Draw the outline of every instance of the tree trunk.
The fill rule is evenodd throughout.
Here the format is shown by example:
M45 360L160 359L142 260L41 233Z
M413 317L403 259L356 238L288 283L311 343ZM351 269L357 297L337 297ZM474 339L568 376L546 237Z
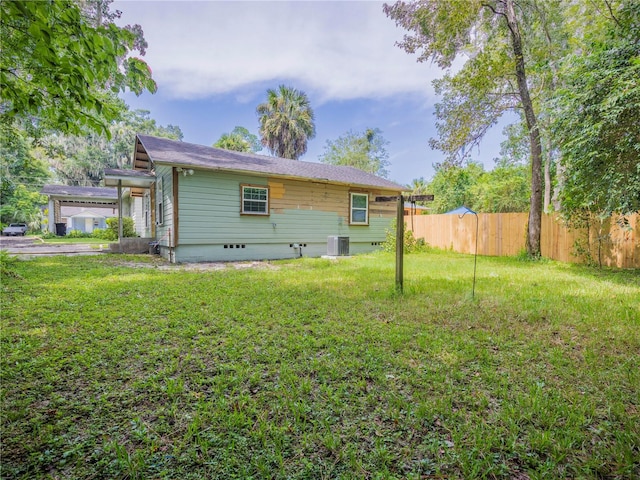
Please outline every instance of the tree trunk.
M530 206L526 246L528 255L534 257L540 256L541 252L542 192L542 151L539 128L528 87L522 45L522 40L516 15L513 0L505 0L505 15L511 35L512 44L515 61L516 75L520 97L525 114L529 136L531 155L531 164L532 172Z

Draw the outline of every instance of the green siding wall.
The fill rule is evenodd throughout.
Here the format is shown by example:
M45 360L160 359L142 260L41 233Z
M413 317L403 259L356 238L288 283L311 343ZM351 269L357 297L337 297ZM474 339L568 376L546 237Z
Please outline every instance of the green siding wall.
M162 178L163 186L163 200L164 220L162 224L156 224L156 236L161 246L173 246L173 235L175 231L173 224L173 183L172 168L165 166L158 166L156 169L156 178Z
M200 261L293 258L300 253L289 245L293 243L308 244L301 249L304 256L319 256L327 253L327 237L331 235L350 236L350 253L359 253L378 249L377 242L383 242L393 217L380 214L371 215L369 226L349 226L345 217L337 212L321 211L301 198L294 200L298 208L285 210L265 216L240 215L240 184L269 185L266 178L241 175L224 172L197 171L191 176L178 175L179 241L175 253L175 261ZM165 198L170 192L171 178L170 171L165 177ZM344 198L347 203L349 188L344 186ZM171 222L165 221L165 229Z

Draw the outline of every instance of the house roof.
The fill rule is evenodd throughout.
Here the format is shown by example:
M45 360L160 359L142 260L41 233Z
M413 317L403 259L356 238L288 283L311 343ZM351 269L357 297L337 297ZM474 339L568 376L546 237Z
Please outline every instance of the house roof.
M137 139L152 162L156 163L207 169L250 173L291 178L368 187L375 187L396 191L402 191L406 188L396 183L352 167L328 165L320 163L286 159L227 150L145 135L138 135ZM142 153L136 147L136 155Z

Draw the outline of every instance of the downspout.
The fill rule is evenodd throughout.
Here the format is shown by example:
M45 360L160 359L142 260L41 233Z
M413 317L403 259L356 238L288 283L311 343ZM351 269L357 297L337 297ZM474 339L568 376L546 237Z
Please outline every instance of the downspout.
M122 194L122 181L120 178L118 181L117 193L118 195L118 234L119 252L122 253L123 251L122 238L123 240L123 216L122 211L123 207Z

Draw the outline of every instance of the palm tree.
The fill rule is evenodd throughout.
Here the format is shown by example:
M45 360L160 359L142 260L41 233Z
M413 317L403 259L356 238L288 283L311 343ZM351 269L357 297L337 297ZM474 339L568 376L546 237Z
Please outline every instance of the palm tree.
M306 94L293 88L280 85L277 91L272 89L267 90L267 101L259 105L256 110L259 118L261 142L273 155L296 160L307 151L307 141L315 137L314 115Z
M413 179L409 186L411 190L411 195L420 195L427 194L428 187L428 183L424 180L423 176L419 178Z

